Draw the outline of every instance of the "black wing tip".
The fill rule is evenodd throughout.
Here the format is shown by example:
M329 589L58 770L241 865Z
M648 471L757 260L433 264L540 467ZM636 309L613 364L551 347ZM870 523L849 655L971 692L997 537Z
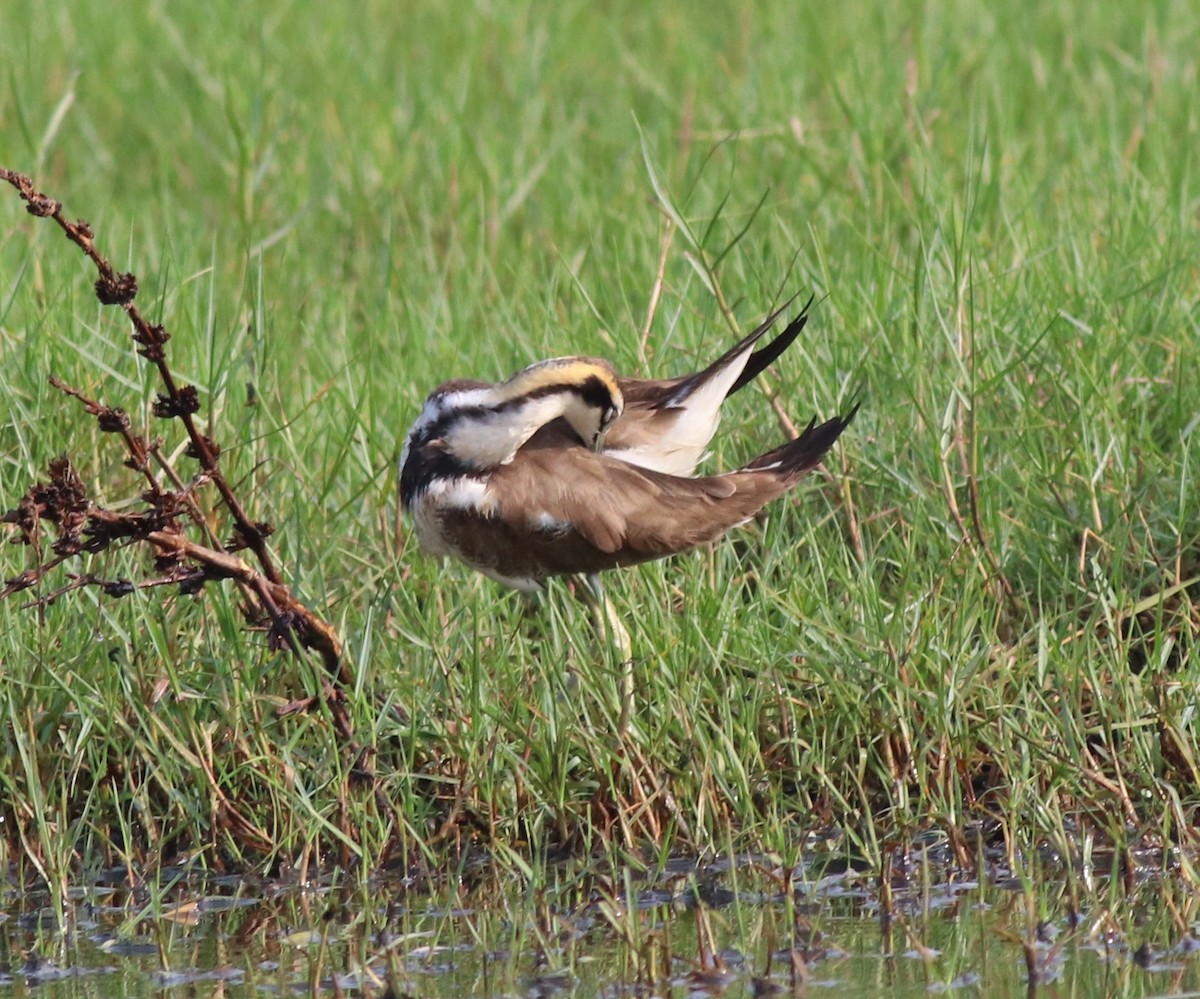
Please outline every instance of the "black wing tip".
M815 415L798 437L762 455L748 465L747 469L765 470L770 469L785 477L798 477L817 466L856 417L863 403L859 398L844 415L838 415L818 425Z
M816 416L811 420L809 425L799 437L784 447L795 445L798 449L812 453L819 451L821 455L827 452L855 419L862 405L862 401L856 401L845 414L833 417L818 425Z
M815 300L815 293L811 293L799 313L774 340L753 352L748 359L744 369L727 394L731 395L749 383L778 358L796 339L809 320L809 311ZM750 336L754 337L767 330L799 297L798 292L770 314Z

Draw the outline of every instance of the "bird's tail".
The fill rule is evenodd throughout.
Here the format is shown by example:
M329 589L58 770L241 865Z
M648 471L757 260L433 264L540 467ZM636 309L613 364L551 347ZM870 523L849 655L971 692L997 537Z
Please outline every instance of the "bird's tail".
M745 466L745 470L770 470L789 479L796 479L817 466L842 433L854 419L862 403L856 403L844 416L838 416L818 425L815 417L798 437L758 457Z

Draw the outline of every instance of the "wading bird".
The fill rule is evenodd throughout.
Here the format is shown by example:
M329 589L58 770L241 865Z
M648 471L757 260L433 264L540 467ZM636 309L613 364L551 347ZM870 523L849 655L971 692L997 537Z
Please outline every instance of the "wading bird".
M408 433L400 462L401 504L412 517L420 547L429 554L452 556L499 582L523 590L538 590L547 578L560 575L585 575L608 621L626 653L629 639L603 600L596 575L605 570L670 556L714 539L744 523L815 467L855 416L858 407L818 425L815 418L798 437L727 473L690 477L719 425L719 408L726 398L753 379L795 339L807 321L807 307L773 342L754 350L784 310L773 313L756 329L701 372L668 380L622 378L605 359L575 356L539 361L497 384L457 379L435 388Z

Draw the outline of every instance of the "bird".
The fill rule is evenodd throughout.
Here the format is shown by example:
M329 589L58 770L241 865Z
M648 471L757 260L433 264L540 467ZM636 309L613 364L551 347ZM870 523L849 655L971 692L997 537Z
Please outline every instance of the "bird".
M406 436L399 467L401 507L411 515L419 545L428 555L453 557L498 582L520 590L538 591L551 576L584 576L596 581L600 572L674 555L715 539L747 521L814 469L858 413L859 405L818 425L815 417L798 437L766 452L732 472L692 476L718 427L722 402L753 379L794 341L808 320L808 305L773 342L754 349L785 309L778 310L705 369L689 375L660 380L620 377L607 359L583 356L556 357L532 364L499 383L454 379L432 390Z

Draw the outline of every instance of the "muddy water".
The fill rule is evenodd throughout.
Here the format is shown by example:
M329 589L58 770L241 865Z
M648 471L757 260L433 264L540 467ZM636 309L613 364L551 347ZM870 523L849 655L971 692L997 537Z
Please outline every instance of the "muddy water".
M170 995L359 994L431 996L761 996L783 994L880 996L957 995L1155 996L1200 990L1200 949L1195 940L1196 896L1171 869L1170 858L1149 852L1132 865L1126 858L1117 881L1094 869L1080 877L1021 884L1001 863L985 863L983 881L931 854L896 856L886 878L841 858L826 858L786 870L772 857L746 857L709 863L676 859L652 875L562 871L555 886L532 891L510 880L473 876L477 886L431 887L429 881L398 877L355 888L164 871L162 893L130 888L126 871L103 872L71 891L61 912L46 895L9 886L0 901L0 998Z

